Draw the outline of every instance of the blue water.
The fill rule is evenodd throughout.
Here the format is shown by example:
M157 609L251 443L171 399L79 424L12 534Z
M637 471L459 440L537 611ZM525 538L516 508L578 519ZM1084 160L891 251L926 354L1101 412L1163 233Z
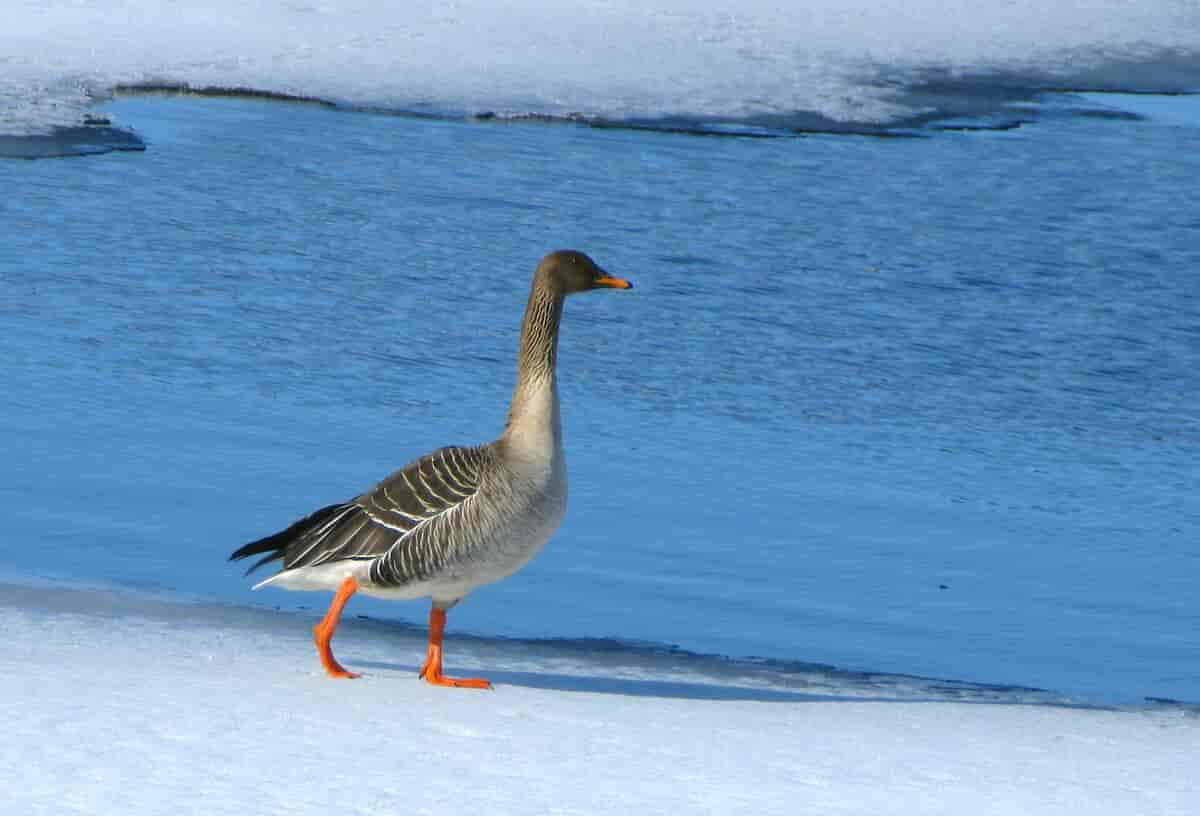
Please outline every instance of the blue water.
M560 364L572 495L567 520L552 544L518 576L479 591L451 613L450 629L485 636L623 638L708 652L1047 689L1106 700L1164 697L1200 702L1200 276L1200 104L1194 99L1099 97L1050 100L1050 109L1111 108L1114 116L1045 115L1032 125L998 132L938 132L910 140L831 136L755 140L527 123L432 121L260 101L130 97L105 106L149 145L146 152L0 164L0 368L6 388L0 403L0 570L5 577L114 585L239 604L324 607L322 595L251 591L227 553L321 505L350 497L428 448L491 439L501 428L512 383L517 330L533 264L550 248L580 247L637 288L576 298L567 305ZM427 606L354 600L352 611L421 622Z

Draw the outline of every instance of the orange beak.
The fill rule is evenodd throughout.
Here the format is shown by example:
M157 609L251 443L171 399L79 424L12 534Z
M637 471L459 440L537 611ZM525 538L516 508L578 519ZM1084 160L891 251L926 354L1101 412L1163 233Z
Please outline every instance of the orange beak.
M621 289L632 289L632 283L624 279L606 274L595 279L594 282L597 287L601 287Z

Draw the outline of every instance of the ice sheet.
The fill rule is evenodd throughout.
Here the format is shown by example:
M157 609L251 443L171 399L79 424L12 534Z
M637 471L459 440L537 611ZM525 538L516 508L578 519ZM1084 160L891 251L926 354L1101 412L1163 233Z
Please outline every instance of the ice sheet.
M1133 4L1117 0L1048 4L1036 2L821 0L800 5L755 1L733 4L668 0L598 2L522 0L499 7L481 0L419 4L361 0L339 3L272 0L179 4L165 0L89 0L52 6L33 0L9 2L0 34L0 131L26 133L75 123L87 102L119 85L181 84L193 87L249 88L393 110L450 115L476 114L564 116L574 114L619 121L664 119L820 128L843 123L883 123L927 115L996 83L1026 89L1046 86L1099 89L1177 91L1200 89L1200 7L1190 0L1170 0Z
M260 610L135 602L101 593L43 587L37 594L0 586L0 620L8 644L0 655L0 701L9 752L0 769L7 808L25 814L104 813L327 813L332 805L342 813L551 812L566 814L727 812L860 814L1061 813L1065 807L1089 814L1193 814L1200 802L1192 761L1200 745L1200 719L1185 709L1119 711L1046 705L1006 705L796 693L773 698L753 689L724 698L703 692L723 686L696 682L656 683L654 675L614 677L593 665L591 676L498 649L465 647L449 636L448 669L490 672L498 687L492 692L431 688L415 679L423 632L388 632L348 620L334 644L343 660L366 674L358 681L333 681L319 673L303 617Z

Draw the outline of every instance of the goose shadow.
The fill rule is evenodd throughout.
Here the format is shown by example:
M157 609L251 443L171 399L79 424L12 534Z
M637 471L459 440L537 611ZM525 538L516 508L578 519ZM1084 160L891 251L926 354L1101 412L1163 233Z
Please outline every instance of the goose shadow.
M533 672L491 669L483 672L498 690L506 686L552 691L708 701L804 702L868 700L872 699L784 690L734 686L692 681L641 679L542 672ZM415 678L419 671L418 666L384 661L367 660L355 662L356 667L368 671L373 670L409 674Z
M674 645L603 637L561 638L514 638L455 633L453 647L460 660L447 666L450 674L479 672L499 688L506 686L551 691L717 702L814 703L847 702L1029 705L1078 708L1108 708L1093 701L1074 699L1042 689L839 668L828 664L796 660L730 656L693 652ZM347 622L350 631L413 654L424 654L425 630L419 625L361 615ZM367 670L417 678L420 663L381 659L377 651L356 660L348 653L348 665ZM518 661L530 669L505 668Z
M883 684L876 685L868 680L856 693L838 693L827 688L810 690L733 685L693 680L664 680L544 671L533 672L489 668L483 673L498 690L508 687L575 693L601 694L632 697L714 702L815 703L885 703L1032 706L1094 710L1115 710L1109 706L1035 695L1026 697L1017 693L1036 690L997 688L962 689L953 686L931 687L909 693L885 693ZM417 677L420 669L414 664L375 660L360 660L353 663L368 675L373 671Z
M563 638L512 638L456 633L453 648L459 659L448 666L450 674L480 672L499 688L505 686L554 691L716 702L743 701L774 703L861 702L1041 705L1089 708L1103 707L1042 689L847 669L814 662L697 653L671 645L603 637ZM413 654L424 654L424 630L420 626L361 615L349 622L350 630ZM382 659L377 651L356 660L348 653L348 664L364 669L417 678L419 663ZM517 661L526 665L522 669L510 668Z

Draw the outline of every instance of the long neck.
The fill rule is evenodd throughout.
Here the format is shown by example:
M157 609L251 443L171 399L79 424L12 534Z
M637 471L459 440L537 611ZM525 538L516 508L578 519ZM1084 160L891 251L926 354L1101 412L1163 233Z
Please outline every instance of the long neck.
M504 434L512 441L546 450L546 446L557 446L561 437L561 430L556 380L556 365L559 327L563 305L563 297L535 284L530 294L522 325L517 377Z

